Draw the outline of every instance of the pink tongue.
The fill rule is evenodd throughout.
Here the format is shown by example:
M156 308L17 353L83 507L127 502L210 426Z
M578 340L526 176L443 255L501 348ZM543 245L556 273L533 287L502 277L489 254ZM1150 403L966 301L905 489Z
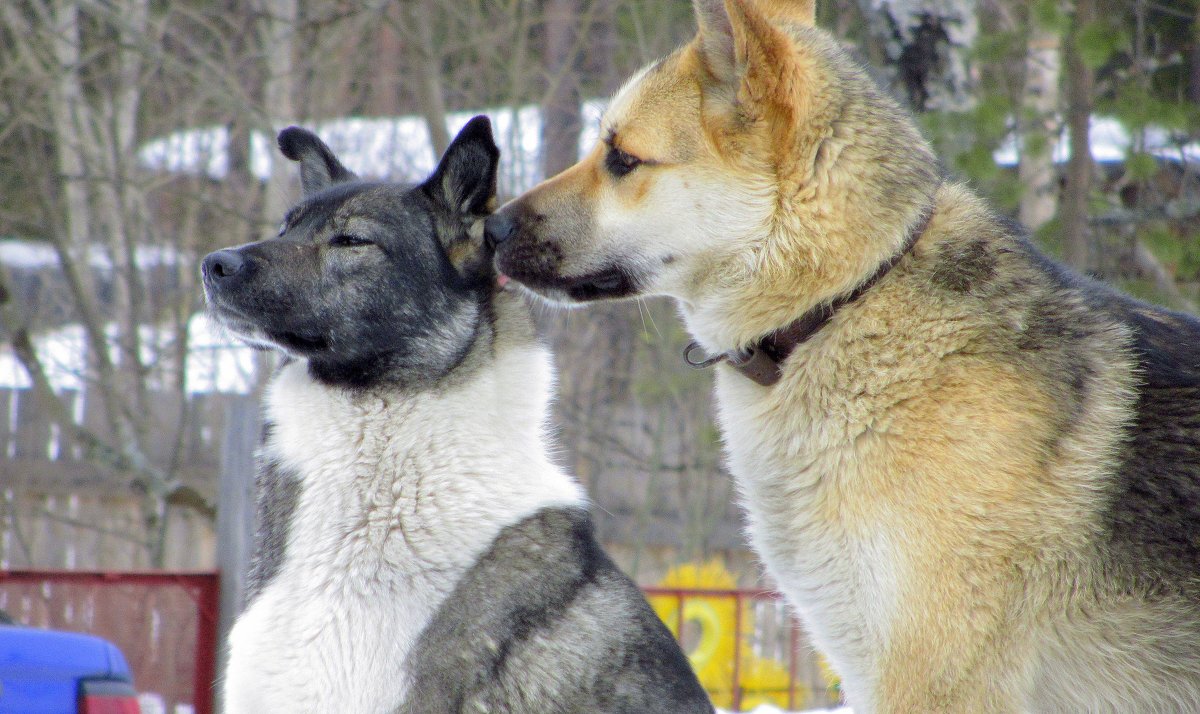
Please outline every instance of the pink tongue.
M503 288L507 285L510 279L507 275L501 274L497 274L496 281L498 287Z

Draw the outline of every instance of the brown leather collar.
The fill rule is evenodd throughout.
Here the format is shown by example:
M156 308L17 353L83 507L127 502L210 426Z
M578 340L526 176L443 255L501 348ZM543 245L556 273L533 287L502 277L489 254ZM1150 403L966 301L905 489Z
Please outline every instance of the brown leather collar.
M934 212L936 198L931 200L913 226L902 248L879 266L874 273L850 292L813 308L791 323L768 334L743 348L696 360L691 356L697 352L704 355L700 345L693 340L684 350L684 360L691 368L702 369L723 361L750 379L763 386L772 386L782 377L782 363L794 350L824 327L839 309L854 302L888 273L913 247L928 227Z

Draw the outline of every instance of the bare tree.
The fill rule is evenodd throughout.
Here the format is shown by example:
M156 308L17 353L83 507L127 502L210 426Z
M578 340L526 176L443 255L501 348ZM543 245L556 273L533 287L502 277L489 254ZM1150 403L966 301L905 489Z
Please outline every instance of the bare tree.
M552 176L575 163L578 158L578 146L582 120L580 110L581 95L577 68L580 54L579 29L581 10L581 0L547 0L544 22L545 42L544 71L547 87L542 107L542 167L544 176Z
M162 566L168 504L184 505L211 516L214 504L178 479L177 468L154 458L151 441L162 437L154 431L183 419L178 413L164 424L149 402L146 375L157 368L180 377L161 341L147 342L142 327L157 322L139 264L139 247L149 243L153 231L148 221L147 184L137 165L137 120L142 108L144 77L151 69L159 26L151 18L148 0L127 0L91 8L86 16L78 3L63 0L34 0L18 4L6 4L3 11L16 63L26 80L47 88L23 115L11 117L9 130L23 124L50 130L54 138L54 177L62 192L47 202L46 238L54 245L78 321L87 339L90 393L102 403L105 419L99 431L79 425L48 381L40 357L29 341L29 326L20 319L21 309L10 301L4 312L4 328L13 338L17 354L32 378L38 397L58 423L117 484L123 482L142 495L142 515L149 565ZM92 267L98 254L112 266L111 295L102 294ZM11 288L2 289L11 301Z
M1070 157L1067 165L1065 185L1060 206L1060 217L1063 229L1064 257L1068 263L1085 272L1095 268L1089 220L1089 202L1094 165L1090 144L1090 121L1093 108L1094 72L1084 61L1080 45L1082 30L1095 19L1096 7L1094 0L1075 0L1073 22L1066 41L1065 58L1066 117L1070 136Z
M1054 163L1054 153L1058 138L1060 101L1059 82L1062 70L1061 51L1061 30L1052 23L1052 18L1039 17L1030 3L1025 3L1024 11L1026 31L1022 97L1018 106L1017 131L1019 142L1018 178L1022 189L1018 213L1019 220L1031 230L1036 230L1051 220L1056 214L1058 199L1058 175Z
M961 110L969 107L974 100L968 53L975 42L978 30L977 3L973 0L858 0L862 15L866 18L869 32L882 56L876 57L897 95L906 98L913 111L942 110Z

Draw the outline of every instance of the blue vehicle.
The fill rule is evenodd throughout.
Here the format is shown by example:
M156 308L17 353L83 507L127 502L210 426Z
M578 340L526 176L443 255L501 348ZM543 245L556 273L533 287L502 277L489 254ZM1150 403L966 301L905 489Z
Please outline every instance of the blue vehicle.
M0 714L140 714L130 670L122 653L115 645L102 638L84 634L18 626L0 610Z

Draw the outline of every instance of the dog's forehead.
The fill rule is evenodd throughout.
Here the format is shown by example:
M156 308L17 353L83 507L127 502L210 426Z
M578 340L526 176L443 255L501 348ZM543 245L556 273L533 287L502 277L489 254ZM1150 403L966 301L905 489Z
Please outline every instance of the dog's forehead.
M341 227L356 223L394 224L418 222L419 215L427 211L423 197L416 187L394 184L353 183L331 187L299 203L285 214L282 230L300 229L317 230L330 226Z
M646 65L617 92L603 116L600 136L615 137L621 148L641 157L664 161L686 159L696 148L695 141L699 138L698 123L684 108L693 107L696 114L700 108L700 89L678 53Z

